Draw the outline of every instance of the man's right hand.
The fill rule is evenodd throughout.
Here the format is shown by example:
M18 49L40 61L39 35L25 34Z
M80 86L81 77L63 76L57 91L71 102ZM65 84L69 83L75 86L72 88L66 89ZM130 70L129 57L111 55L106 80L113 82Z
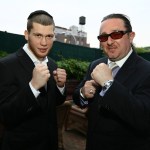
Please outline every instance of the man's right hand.
M104 86L104 83L109 80L113 80L112 71L108 66L108 65L104 63L101 63L94 68L92 73L91 74L92 79L98 84L102 86Z
M47 65L43 64L37 64L33 70L32 78L31 83L33 87L37 90L44 86L44 84L45 86L47 82L50 77L50 73L48 69Z

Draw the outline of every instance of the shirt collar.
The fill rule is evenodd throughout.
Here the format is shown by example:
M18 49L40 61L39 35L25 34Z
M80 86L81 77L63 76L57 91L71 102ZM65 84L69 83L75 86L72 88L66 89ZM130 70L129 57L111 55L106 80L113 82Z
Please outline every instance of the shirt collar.
M25 44L23 48L23 49L27 54L33 62L35 65L39 63L41 63L46 64L48 61L47 55L43 60L44 61L39 61L36 57L28 47L28 44Z
M121 68L126 61L133 51L132 48L127 55L122 59L118 61L115 61L116 64ZM109 65L111 61L108 59L108 63Z

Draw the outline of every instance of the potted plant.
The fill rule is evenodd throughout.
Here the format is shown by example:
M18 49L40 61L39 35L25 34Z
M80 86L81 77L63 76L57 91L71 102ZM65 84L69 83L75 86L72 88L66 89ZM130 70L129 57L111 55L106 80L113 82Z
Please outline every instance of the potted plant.
M67 74L67 80L66 84L67 90L67 99L72 99L72 94L75 88L80 82L83 78L86 73L87 69L89 65L89 62L76 59L71 58L65 59L64 58L59 61L57 61L58 68L59 67L65 69Z

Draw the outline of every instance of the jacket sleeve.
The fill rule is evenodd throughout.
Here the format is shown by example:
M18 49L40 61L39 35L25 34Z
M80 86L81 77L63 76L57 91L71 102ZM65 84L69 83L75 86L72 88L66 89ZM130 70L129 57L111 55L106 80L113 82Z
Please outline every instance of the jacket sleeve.
M0 104L0 122L4 123L6 125L10 125L19 123L21 121L30 114L30 116L32 112L34 114L36 110L37 111L39 110L39 106L30 88L28 83L25 85L16 85L18 84L12 72L4 63L0 63Z

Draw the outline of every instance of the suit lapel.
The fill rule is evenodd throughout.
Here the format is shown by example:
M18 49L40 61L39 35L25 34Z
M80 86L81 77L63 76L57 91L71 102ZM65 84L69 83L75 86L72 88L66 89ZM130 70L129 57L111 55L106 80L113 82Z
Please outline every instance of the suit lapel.
M137 54L134 52L133 52L124 64L120 69L115 77L115 79L119 81L121 83L126 82L124 81L128 80L132 73L133 74L134 73L136 69L135 64L136 66Z
M31 75L33 70L35 66L31 59L30 58L25 52L23 49L21 49L17 51L17 56L21 65L22 65L22 68L23 66L25 70Z

